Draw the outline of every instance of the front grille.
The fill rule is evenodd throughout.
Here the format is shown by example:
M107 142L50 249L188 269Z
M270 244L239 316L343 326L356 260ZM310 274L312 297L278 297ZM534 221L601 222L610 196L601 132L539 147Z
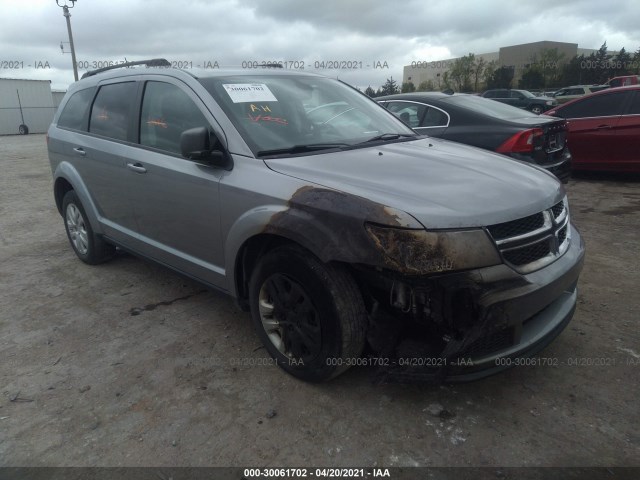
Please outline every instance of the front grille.
M506 261L517 266L522 266L539 260L545 257L551 253L551 241L542 241L527 246L504 252L503 255Z
M461 359L469 359L477 358L497 352L508 348L512 346L514 342L514 338L513 327L493 332L475 341L465 348L457 357Z
M520 219L491 226L487 228L495 240L500 240L525 234L543 227L544 223L544 218L542 213L538 213Z
M567 232L568 226L566 226L558 231L558 240L561 245L562 245L567 237Z
M515 220L493 225L486 228L493 239L505 262L521 273L528 273L542 268L561 256L567 250L569 243L569 217L568 206L566 199L557 203L547 210Z
M553 215L556 219L561 216L565 209L564 202L560 201L555 205L551 208Z

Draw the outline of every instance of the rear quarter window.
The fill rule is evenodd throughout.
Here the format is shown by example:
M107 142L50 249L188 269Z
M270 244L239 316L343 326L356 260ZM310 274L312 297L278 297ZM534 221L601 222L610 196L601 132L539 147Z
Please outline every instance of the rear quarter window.
M61 113L57 123L58 127L76 130L87 131L87 116L91 102L95 93L95 88L89 88L73 93L65 105Z

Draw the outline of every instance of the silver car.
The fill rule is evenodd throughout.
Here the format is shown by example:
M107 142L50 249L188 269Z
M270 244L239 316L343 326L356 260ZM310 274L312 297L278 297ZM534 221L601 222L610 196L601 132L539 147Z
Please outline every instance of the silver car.
M155 60L140 68L114 68L90 73L70 87L48 131L48 149L54 180L54 196L73 249L82 261L95 265L113 256L118 248L142 256L231 295L250 312L258 335L279 366L296 377L311 381L329 380L353 365L373 365L385 378L462 382L494 373L538 352L562 331L573 315L584 254L583 240L570 221L569 207L563 186L545 170L497 154L415 133L385 109L345 83L315 74L274 69L235 71L213 70L199 72L153 67L164 63Z

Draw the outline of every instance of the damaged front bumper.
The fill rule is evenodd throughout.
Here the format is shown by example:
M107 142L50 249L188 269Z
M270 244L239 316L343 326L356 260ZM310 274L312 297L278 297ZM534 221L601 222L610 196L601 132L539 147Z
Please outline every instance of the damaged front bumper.
M424 277L367 276L370 310L370 325L369 342L375 351L374 355L382 358L377 376L379 381L399 382L406 381L460 382L478 379L506 369L518 363L514 360L534 356L562 332L573 316L577 297L577 282L584 262L584 244L578 231L571 225L571 243L566 252L554 262L534 272L522 274L504 264L460 272Z

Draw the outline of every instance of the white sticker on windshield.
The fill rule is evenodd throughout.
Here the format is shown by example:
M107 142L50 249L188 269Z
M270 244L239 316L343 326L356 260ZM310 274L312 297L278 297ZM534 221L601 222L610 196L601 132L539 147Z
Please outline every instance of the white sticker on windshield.
M255 102L277 102L276 98L265 84L223 84L223 86L234 103Z

